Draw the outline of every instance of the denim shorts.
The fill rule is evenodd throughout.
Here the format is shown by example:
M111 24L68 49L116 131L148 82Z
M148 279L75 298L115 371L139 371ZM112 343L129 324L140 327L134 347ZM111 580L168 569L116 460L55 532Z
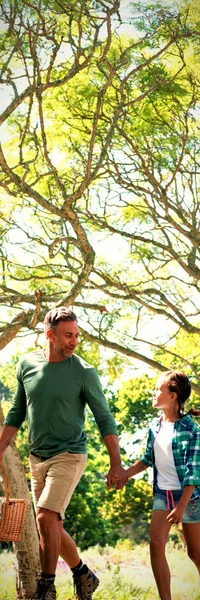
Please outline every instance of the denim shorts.
M182 490L170 491L166 490L162 490L156 485L154 498L153 501L153 506L152 511L159 510L171 511L178 503L182 495ZM200 497L194 499L189 501L182 518L182 523L200 522Z

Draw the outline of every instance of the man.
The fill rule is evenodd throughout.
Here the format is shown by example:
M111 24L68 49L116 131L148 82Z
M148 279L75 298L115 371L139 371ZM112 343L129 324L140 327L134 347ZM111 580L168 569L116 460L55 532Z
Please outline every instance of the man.
M41 576L34 596L35 600L56 600L55 575L59 554L72 570L77 600L90 600L99 583L98 578L81 560L74 542L67 532L63 529L62 521L73 492L83 473L86 463L86 438L83 430L84 422L84 411L86 402L92 411L110 456L110 470L107 477L108 488L113 484L119 490L124 484L125 473L121 465L119 446L116 426L103 393L99 378L95 370L74 352L78 343L79 333L77 318L72 311L62 306L48 312L44 321L44 328L47 341L46 350L34 352L23 358L18 364L17 373L18 384L13 404L5 420L0 441L0 462L6 448L24 420L27 413L30 451L31 484L40 541Z

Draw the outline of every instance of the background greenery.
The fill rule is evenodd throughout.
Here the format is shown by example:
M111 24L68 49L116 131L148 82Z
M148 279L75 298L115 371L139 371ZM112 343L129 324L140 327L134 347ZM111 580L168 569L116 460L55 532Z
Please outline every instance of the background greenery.
M107 546L103 548L96 546L82 553L82 557L97 574L100 580L100 585L95 593L96 600L110 600L110 598L117 598L120 600L134 600L158 600L158 595L150 566L149 557L149 552L147 544L134 546L128 540L124 542L118 542L115 548ZM197 572L194 566L188 558L185 552L180 548L174 548L173 544L169 543L167 547L167 557L169 562L172 575L172 586L173 600L200 600L199 587L199 580ZM15 577L14 568L15 560L12 554L5 553L1 555L0 576L0 580L1 600L15 600ZM58 563L56 580L58 600L71 600L74 598L71 574L61 559Z
M193 391L189 405L199 405L200 386L199 297L200 264L199 203L199 112L200 82L199 77L200 19L199 2L195 0L125 2L121 0L38 0L9 0L1 3L0 62L1 110L0 181L0 302L1 306L0 349L5 349L0 374L0 392L6 414L14 393L16 363L23 349L43 346L43 317L50 307L63 304L73 307L78 316L82 337L78 352L99 370L111 409L118 423L123 461L128 465L142 451L149 421L152 417L151 394L158 372L170 368L178 368L190 375ZM88 441L88 464L66 514L65 525L76 540L82 553L99 543L101 549L94 554L97 568L109 543L106 585L96 593L97 600L106 600L111 591L120 598L156 598L155 588L148 590L136 589L134 580L126 583L115 562L112 548L122 539L134 545L147 541L152 499L152 489L146 472L142 478L130 481L122 492L107 491L104 478L108 467L108 458L91 414L87 412L86 428ZM27 429L25 423L16 437L29 485ZM179 544L179 532L175 529L170 536ZM173 572L183 571L179 562ZM60 600L64 593L62 584L59 590ZM130 547L126 546L126 554L131 553Z
M45 1L10 0L1 4L0 77L2 108L0 119L2 134L0 153L1 248L0 252L2 321L0 325L0 349L18 336L23 336L23 341L32 334L39 344L44 314L49 307L63 303L74 307L78 316L83 338L118 353L118 370L124 357L144 363L150 368L164 370L175 359L192 377L193 388L200 395L198 360L199 354L199 285L200 273L199 250L199 102L200 92L199 69L199 37L200 11L198 0L137 2L114 0Z

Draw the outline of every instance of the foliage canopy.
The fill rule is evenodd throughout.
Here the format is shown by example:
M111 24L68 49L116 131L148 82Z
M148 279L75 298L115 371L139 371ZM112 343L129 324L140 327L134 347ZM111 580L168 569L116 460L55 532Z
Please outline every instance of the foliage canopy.
M1 349L22 330L40 332L44 314L51 306L63 304L75 306L84 338L146 363L156 369L163 370L168 366L167 351L180 330L197 340L194 352L186 357L181 347L178 356L181 367L192 370L194 388L199 392L199 371L195 368L199 352L199 175L199 12L195 1L171 3L130 3L128 11L120 0L93 1L35 0L8 0L1 4L2 29L0 43L0 80L5 103L0 119L3 134L0 150L1 180L1 260L2 272L0 301L8 316L7 324L2 323L0 342Z

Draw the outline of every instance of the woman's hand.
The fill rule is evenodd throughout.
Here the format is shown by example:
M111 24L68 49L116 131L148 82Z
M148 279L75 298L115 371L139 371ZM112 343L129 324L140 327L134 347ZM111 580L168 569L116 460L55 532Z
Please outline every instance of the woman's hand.
M185 509L186 508L185 505L180 505L182 504L178 503L175 508L171 511L167 517L168 522L172 524L177 524L181 522Z

